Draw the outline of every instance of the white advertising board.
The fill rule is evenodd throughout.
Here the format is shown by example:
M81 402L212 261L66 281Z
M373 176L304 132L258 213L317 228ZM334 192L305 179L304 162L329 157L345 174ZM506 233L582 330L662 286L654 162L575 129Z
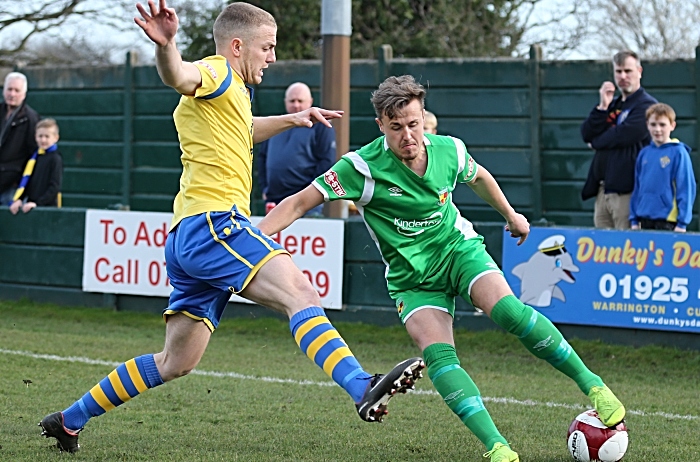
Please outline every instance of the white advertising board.
M171 289L165 267L164 247L172 215L168 213L87 210L85 221L85 241L82 285L85 292L93 292L154 296L169 296ZM342 308L342 291L344 236L344 224L342 220L320 219L300 219L287 229L271 237L287 249L297 265L319 293L324 308L338 309ZM251 217L251 222L256 225L263 217ZM232 301L247 301L234 295Z

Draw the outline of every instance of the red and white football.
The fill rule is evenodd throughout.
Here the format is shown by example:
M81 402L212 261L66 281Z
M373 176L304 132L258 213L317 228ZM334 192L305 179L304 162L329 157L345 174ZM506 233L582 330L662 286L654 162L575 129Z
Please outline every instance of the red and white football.
M628 433L624 421L612 428L606 427L599 418L596 410L587 410L576 417L568 428L568 450L576 462L616 462L622 459L628 449Z

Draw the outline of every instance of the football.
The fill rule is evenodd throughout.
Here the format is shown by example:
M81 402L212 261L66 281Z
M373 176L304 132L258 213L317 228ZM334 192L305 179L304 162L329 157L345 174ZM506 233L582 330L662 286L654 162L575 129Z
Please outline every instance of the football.
M567 438L569 452L576 462L616 462L622 459L628 449L628 433L624 421L612 428L606 427L599 419L596 410L587 410L576 417L569 427Z

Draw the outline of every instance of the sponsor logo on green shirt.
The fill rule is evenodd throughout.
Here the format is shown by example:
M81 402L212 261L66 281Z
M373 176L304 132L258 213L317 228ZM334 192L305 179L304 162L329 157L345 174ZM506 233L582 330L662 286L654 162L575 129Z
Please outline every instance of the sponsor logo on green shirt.
M422 233L427 229L433 228L437 226L442 222L443 216L442 212L437 211L428 217L423 219L417 219L407 220L400 218L395 218L394 223L399 233L405 236L416 236Z

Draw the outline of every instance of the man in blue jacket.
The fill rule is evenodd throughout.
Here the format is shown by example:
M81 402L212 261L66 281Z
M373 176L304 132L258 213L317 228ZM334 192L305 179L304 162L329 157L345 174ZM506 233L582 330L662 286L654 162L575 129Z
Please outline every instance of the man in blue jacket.
M651 140L646 124L645 113L648 107L658 102L641 87L642 69L638 54L627 50L614 54L613 61L615 85L608 81L602 83L599 91L600 102L591 112L581 127L582 138L595 152L581 196L583 201L596 196L594 212L594 224L596 228L629 229L629 218L631 194L634 188L634 175L637 156L640 150L649 144ZM620 96L614 99L615 86L620 90Z
M296 127L274 136L262 143L258 154L259 164L258 176L267 211L283 200L307 187L314 179L328 170L336 162L336 139L334 129L321 124L316 124L312 127ZM287 113L295 113L311 108L313 101L309 87L305 83L295 82L288 87L285 94L285 105ZM306 217L322 216L323 204L307 212Z

